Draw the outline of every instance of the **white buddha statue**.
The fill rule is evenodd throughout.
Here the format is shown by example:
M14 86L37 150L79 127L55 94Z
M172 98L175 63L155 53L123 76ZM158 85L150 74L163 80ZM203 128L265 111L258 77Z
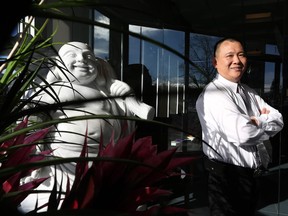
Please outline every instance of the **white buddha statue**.
M154 115L154 108L146 104L139 101L134 97L112 98L110 97L126 96L133 92L129 85L117 79L112 68L108 62L95 56L92 50L87 44L80 42L69 42L61 47L58 53L57 62L59 61L59 65L52 70L48 72L46 82L43 82L43 86L47 86L47 82L51 84L33 100L43 104L57 103L55 102L84 101L79 103L62 107L62 108L51 112L50 114L53 119L64 119L68 117L72 117L95 114L95 115L116 116L137 116L144 119L153 119ZM122 136L132 132L135 128L135 122L116 118L93 118L90 119L59 123L51 132L47 138L49 141L49 148L53 149L53 156L58 157L79 157L81 151L85 140L85 135L87 131L88 157L96 157L97 155L101 136L102 136L104 145L108 144L113 134L115 143ZM51 190L54 184L54 176L56 171L58 188L62 180L62 191L66 190L67 177L72 185L74 180L75 163L64 163L66 164L57 165L56 169L53 167L46 167L33 173L34 176L26 179L36 178L52 176L39 186L36 190ZM30 194L21 204L20 211L25 212L29 212L35 208L36 199L38 199L38 206L47 203L50 195L49 193L39 193L37 194ZM45 211L45 208L39 211ZM92 100L98 98L100 100Z

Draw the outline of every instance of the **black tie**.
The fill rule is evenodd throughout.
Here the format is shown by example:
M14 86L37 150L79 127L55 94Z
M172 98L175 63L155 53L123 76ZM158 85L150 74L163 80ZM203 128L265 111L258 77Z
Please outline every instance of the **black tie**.
M256 145L260 159L261 164L266 168L267 168L270 161L270 157L264 144L265 143L260 143ZM251 108L251 103L250 105L248 97L249 98L246 93L245 90L241 84L238 84L237 89L237 94L238 92L241 96L245 104L247 111L250 117L251 116L253 115L253 112Z
M248 96L246 95L245 90L241 84L238 84L237 89L237 93L239 93L243 100L245 104L248 114L251 116L253 115L253 110L252 112L251 106L249 102Z

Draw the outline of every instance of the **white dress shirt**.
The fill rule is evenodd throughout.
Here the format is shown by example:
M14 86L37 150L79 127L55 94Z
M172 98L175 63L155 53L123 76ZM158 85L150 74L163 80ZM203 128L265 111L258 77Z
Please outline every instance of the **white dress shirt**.
M248 96L251 106L252 112L259 122L259 126L255 126L251 121L243 99L237 92L237 83L232 82L227 80L218 74L214 80L207 85L199 96L196 103L196 108L202 129L203 151L209 158L245 167L256 168L259 166L259 161L257 156L256 145L266 140L278 133L284 126L282 115L279 111L269 105L252 89L246 85L242 84ZM260 111L264 108L270 110L269 114L260 114Z

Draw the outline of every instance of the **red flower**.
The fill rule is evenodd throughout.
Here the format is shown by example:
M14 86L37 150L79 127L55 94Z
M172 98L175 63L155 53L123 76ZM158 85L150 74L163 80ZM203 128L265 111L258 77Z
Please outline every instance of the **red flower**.
M189 164L195 159L191 157L183 158L175 157L176 148L158 153L157 146L152 144L152 137L146 137L142 138L134 142L134 132L128 136L121 139L116 144L112 142L108 144L105 149L102 144L98 156L90 168L87 168L87 162L78 162L76 170L76 178L70 191L68 191L60 209L84 209L107 210L117 212L125 212L134 215L150 215L161 210L161 214L169 212L173 213L186 210L177 207L161 205L161 201L163 197L167 197L173 193L161 185L162 180L164 180L175 175L180 175L176 170L177 167ZM82 157L86 153L87 143L85 143L83 148ZM138 208L142 206L146 206L143 211Z
M16 206L28 195L28 191L37 187L44 181L46 180L46 178L36 179L26 183L20 186L20 179L30 174L35 168L26 169L24 165L33 162L43 160L47 154L50 154L50 151L42 152L33 155L36 149L37 140L38 141L45 137L49 130L50 129L46 128L32 133L28 135L25 132L7 141L3 142L0 146L0 172L1 176L0 180L1 188L0 193L0 197L2 201L9 197L9 202ZM14 130L16 131L27 127L28 121L28 117L21 122L17 126ZM11 168L16 170L12 174L8 174L4 175L3 172ZM17 167L21 164L24 168L17 170L16 171ZM12 196L7 196L11 193L15 194Z

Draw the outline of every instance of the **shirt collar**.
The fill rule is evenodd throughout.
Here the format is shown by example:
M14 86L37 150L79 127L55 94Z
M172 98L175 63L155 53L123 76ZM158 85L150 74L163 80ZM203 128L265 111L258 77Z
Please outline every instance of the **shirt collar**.
M215 79L217 80L225 86L230 88L233 92L237 93L237 89L238 83L232 82L226 79L218 73L217 74Z

